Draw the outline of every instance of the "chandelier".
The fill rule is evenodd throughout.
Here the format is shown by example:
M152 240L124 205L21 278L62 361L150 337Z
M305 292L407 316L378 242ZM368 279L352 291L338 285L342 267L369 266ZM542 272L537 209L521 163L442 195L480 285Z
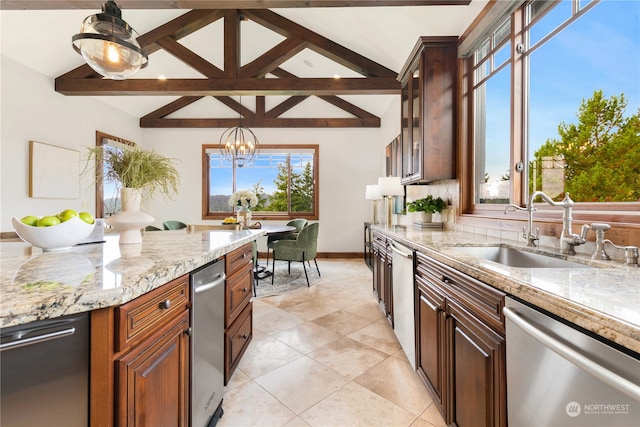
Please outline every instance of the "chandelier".
M113 0L109 0L102 5L102 13L87 16L81 25L80 32L72 37L73 48L82 55L87 64L95 71L105 77L116 80L123 80L131 77L148 64L148 54L141 48L134 34L138 33L122 19L122 12Z
M220 148L223 159L237 167L241 167L252 164L256 155L259 154L259 145L258 140L253 131L246 127L242 126L241 114L240 113L239 124L224 131L220 139ZM242 106L240 97L240 108Z

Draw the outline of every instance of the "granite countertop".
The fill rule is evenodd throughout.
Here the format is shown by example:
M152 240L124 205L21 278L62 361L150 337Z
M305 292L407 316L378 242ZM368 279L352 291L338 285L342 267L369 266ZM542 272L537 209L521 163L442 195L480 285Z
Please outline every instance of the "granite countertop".
M567 259L598 268L513 268L472 256L456 249L456 246L485 246L499 244L516 247L522 247L518 243L480 235L450 231L432 231L401 227L386 228L381 225L372 228L447 265L509 294L519 298L636 352L640 353L640 268L629 266L611 261L591 261L588 256L572 256ZM558 253L558 248L539 248L545 252Z
M219 231L188 232L184 230L145 233L142 244L119 245L117 234L105 234L105 243L95 243L75 246L70 252L45 252L21 241L1 241L0 246L0 326L4 327L117 305L123 304L197 268L265 234L263 230Z

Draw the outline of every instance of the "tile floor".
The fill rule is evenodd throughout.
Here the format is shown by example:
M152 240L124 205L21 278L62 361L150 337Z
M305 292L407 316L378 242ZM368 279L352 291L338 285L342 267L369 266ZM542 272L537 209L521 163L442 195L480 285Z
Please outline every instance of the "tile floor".
M254 299L254 335L253 340L225 390L223 407L224 415L217 426L313 427L390 426L428 427L445 425L429 394L408 362L391 328L378 307L371 289L372 274L361 259L318 260L322 280L314 286L293 291L285 295Z

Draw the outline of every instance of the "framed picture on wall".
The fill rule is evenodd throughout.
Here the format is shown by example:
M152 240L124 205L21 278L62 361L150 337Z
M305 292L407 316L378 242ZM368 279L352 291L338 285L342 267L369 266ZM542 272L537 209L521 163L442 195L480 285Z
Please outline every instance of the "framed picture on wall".
M36 198L67 199L78 199L80 195L80 151L34 141L30 141L29 152L29 166L30 170L29 185L29 197Z

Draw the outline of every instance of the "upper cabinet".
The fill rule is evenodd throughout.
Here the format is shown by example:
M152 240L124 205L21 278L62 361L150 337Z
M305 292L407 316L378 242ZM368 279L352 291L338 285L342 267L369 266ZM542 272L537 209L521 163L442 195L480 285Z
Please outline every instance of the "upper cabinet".
M422 183L438 180L455 178L456 91L457 37L421 37L399 75L402 84L401 99L401 150L397 150L401 157L401 171L398 171L403 184Z

